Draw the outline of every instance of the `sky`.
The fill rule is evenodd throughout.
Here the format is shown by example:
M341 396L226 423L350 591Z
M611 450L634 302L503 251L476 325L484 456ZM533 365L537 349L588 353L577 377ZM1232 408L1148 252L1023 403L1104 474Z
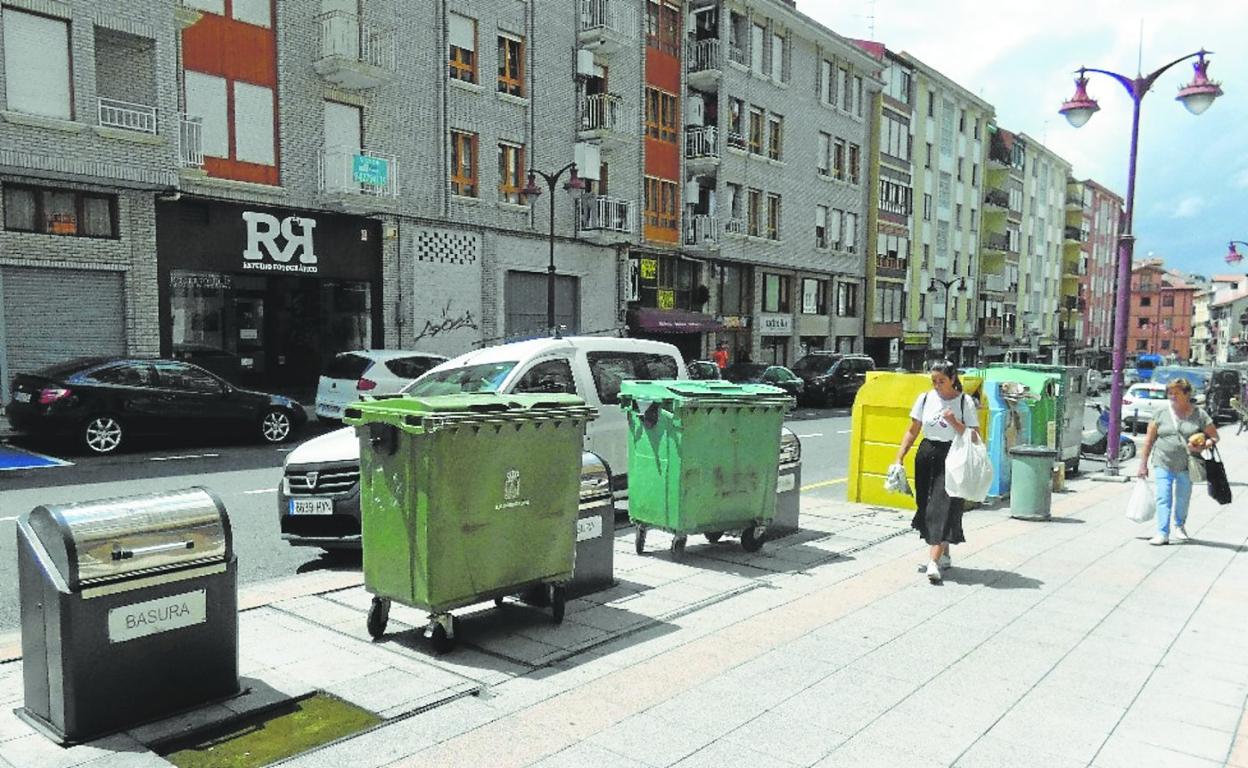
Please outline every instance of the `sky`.
M846 37L875 39L897 52L908 52L994 105L1000 126L1036 138L1072 164L1076 178L1091 178L1126 197L1132 103L1125 89L1110 77L1090 75L1089 92L1102 108L1084 127L1074 130L1056 110L1074 93L1073 71L1082 65L1132 76L1149 73L1182 56L1204 48L1211 51L1209 78L1222 82L1224 94L1200 117L1192 116L1173 96L1192 78L1190 63L1180 63L1162 75L1142 103L1135 207L1136 259L1150 255L1165 259L1166 266L1201 275L1248 272L1248 259L1233 267L1224 262L1228 240L1248 240L1248 2L1244 0L1206 0L1202 3L1155 0L1049 0L991 5L980 0L797 0L798 9Z

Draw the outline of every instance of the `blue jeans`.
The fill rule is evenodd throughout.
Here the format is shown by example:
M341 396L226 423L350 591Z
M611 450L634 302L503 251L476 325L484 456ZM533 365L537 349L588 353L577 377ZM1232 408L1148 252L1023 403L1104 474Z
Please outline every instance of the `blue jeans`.
M1192 482L1188 471L1173 471L1163 467L1155 466L1150 469L1154 474L1156 486L1156 516L1157 530L1160 535L1168 536L1172 512L1175 525L1180 526L1185 524L1192 491Z

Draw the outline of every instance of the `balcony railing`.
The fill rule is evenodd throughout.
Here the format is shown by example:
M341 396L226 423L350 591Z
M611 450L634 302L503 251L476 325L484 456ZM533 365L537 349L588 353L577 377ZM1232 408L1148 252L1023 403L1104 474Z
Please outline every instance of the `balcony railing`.
M998 317L993 318L982 318L980 321L980 333L987 335L1000 335L1004 333L1005 329L1005 325L1004 318Z
M684 227L684 243L688 246L709 246L717 244L720 230L718 217L704 214L694 214L686 217Z
M980 283L981 290L989 292L1004 293L1006 288L1005 280L1003 276L999 275L988 275L983 278Z
M1010 250L1010 244L1008 234L992 233L983 236L983 248L1003 252Z
M101 126L152 134L158 134L157 111L155 107L100 97L98 101L98 124Z
M364 88L376 86L386 78L377 75L379 69L388 75L396 70L396 59L394 37L390 30L364 24L356 14L338 10L322 13L316 17L319 29L319 51L318 72L332 81L351 88ZM356 65L357 71L344 71L339 64ZM367 71L358 71L358 64L373 69L371 74Z
M1065 201L1067 206L1072 206L1082 208L1083 206L1083 196L1080 194L1067 194Z
M380 197L398 197L400 188L398 161L396 156L362 152L352 147L327 147L322 151L319 169L319 188L325 192L356 194Z
M619 113L623 98L616 94L604 93L583 95L581 101L581 131L615 131L619 123Z
M687 47L688 71L691 73L722 69L721 48L721 40L714 38L690 41Z
M723 220L723 232L732 234L743 235L747 234L747 225L745 219L738 217L731 217Z
M611 35L622 36L630 32L632 17L630 10L621 0L580 0L580 32L591 33L601 38Z
M685 135L685 155L687 159L719 158L720 154L717 128L713 126L702 126L704 127L687 128Z
M1085 238L1081 228L1068 226L1064 228L1064 234L1065 240L1072 241L1083 242Z
M882 270L905 271L906 267L906 259L898 257L892 257L884 255L877 255L876 262L877 269Z
M744 65L746 64L746 60L745 51L743 47L735 43L730 42L728 48L729 61Z
M184 167L202 167L204 163L203 142L203 122L201 117L179 114L178 148L180 164Z
M999 208L1008 208L1010 201L1009 194L1005 190L995 189L991 189L985 194L984 203Z
M635 231L635 208L633 202L604 196L587 196L578 199L578 228L584 231L606 231L630 234Z
M727 143L731 147L743 150L747 149L747 140L744 134L738 132L730 131L729 130Z

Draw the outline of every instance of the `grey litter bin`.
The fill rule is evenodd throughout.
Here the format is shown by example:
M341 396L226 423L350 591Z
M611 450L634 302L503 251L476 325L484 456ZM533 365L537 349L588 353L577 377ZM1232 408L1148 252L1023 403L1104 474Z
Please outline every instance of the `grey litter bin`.
M1047 521L1051 516L1052 471L1058 456L1058 450L1041 445L1021 445L1010 449L1011 467L1010 509L1012 518L1035 521Z
M585 451L582 456L582 467L573 577L567 587L569 597L580 596L614 586L613 556L615 506L611 486L611 472L605 462L595 454Z
M767 528L767 538L773 540L797 532L799 528L801 473L801 448L800 441L792 431L786 427L782 430L780 458L778 474L776 507L775 516Z
M225 506L206 488L191 489L36 508L18 521L17 536L25 705L16 713L51 738L63 743L82 742L239 692L238 663L237 567Z

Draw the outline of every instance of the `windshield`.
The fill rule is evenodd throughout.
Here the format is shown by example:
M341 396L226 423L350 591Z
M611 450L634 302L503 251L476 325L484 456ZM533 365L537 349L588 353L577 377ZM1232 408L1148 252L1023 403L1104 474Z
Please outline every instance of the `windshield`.
M403 394L414 396L432 396L467 393L495 393L512 369L516 367L519 361L503 361L452 368L428 373L402 390Z
M1204 390L1207 386L1210 372L1196 369L1172 368L1160 367L1153 371L1152 382L1163 384L1175 379L1184 378L1197 390Z

